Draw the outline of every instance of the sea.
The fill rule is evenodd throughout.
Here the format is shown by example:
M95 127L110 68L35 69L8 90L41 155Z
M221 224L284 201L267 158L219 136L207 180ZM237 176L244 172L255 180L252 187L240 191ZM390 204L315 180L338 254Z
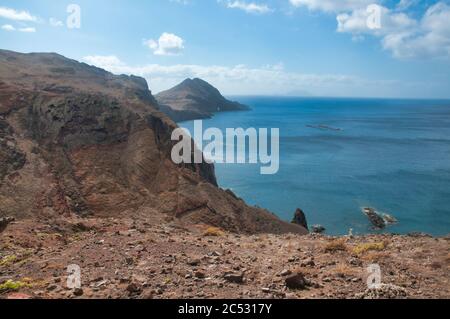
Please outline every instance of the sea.
M416 100L394 99L262 97L229 97L251 107L251 111L218 113L211 119L203 120L203 128L214 127L223 130L227 128L280 128L280 167L278 173L273 175L260 175L260 164L216 164L216 174L220 187L231 190L249 204L268 209L284 220L291 221L296 209L301 208L306 214L309 225L319 224L325 227L327 234L334 235L378 233L382 232L402 234L420 232L442 237L450 233L450 100ZM396 218L398 222L381 231L374 229L362 211L363 207L371 207L381 214L388 214ZM178 123L193 133L193 121Z

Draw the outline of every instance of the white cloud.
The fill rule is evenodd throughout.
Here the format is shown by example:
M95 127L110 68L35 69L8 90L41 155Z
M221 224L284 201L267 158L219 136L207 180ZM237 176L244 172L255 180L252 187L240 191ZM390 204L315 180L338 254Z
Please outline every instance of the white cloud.
M417 29L409 31L392 33L387 35L382 42L385 49L391 51L395 57L401 58L430 57L450 58L450 6L442 2L439 2L428 9L421 20Z
M331 74L306 74L286 71L282 64L270 65L254 68L245 65L225 66L217 65L205 66L192 64L180 64L167 66L155 64L140 66L132 66L128 65L115 56L89 56L82 59L86 62L116 74L132 74L146 78L150 87L155 93L169 88L188 78L199 77L213 84L226 94L270 94L274 95L287 94L300 94L297 92L309 92L320 95L325 91L332 95L343 95L352 91L341 90L345 86L353 86L360 81L357 77Z
M368 80L356 76L341 74L307 74L299 72L292 72L286 71L282 63L257 67L250 67L245 65L225 66L216 65L206 66L191 64L166 65L154 64L139 66L131 66L123 62L116 56L111 55L109 56L90 56L83 59L87 63L92 64L116 74L132 74L146 78L152 91L157 92L170 88L187 78L199 77L209 82L225 94L258 95L304 95L345 97L354 96L379 97L431 97L435 98L439 96L448 97L446 83L423 81L412 82L392 80Z
M153 40L154 39L144 41L144 45L148 46L152 50L155 55L168 56L181 54L184 48L184 40L180 37L174 34L164 32L157 41Z
M4 7L0 7L0 17L7 19L19 21L37 21L37 18L31 15L29 12L25 11L18 11L14 9Z
M110 70L112 68L123 67L124 65L120 60L119 58L113 55L105 56L101 56L98 55L94 56L87 56L83 58L83 61L96 66Z
M64 25L62 21L59 20L54 18L50 18L49 20L49 24L53 27L62 27Z
M180 4L185 5L189 4L191 2L188 0L170 0L170 2L176 3Z
M5 24L7 25L3 25L1 28L2 30L9 31L14 31L16 30L15 27L9 24Z
M27 33L32 33L36 32L36 29L33 27L29 27L17 28L9 24L6 24L1 27L2 30L13 32L13 31L17 31Z
M365 8L369 5L379 2L376 0L289 0L292 5L296 7L302 7L302 6L306 7L310 10L317 10L329 12L343 12L348 11Z
M259 4L254 2L236 1L227 1L226 6L231 9L239 9L244 11L248 13L259 14L263 14L268 13L274 11L266 4Z
M394 57L399 58L450 58L450 6L444 1L440 1L429 7L421 19L414 18L408 14L408 9L417 4L418 0L399 0L392 10L380 4L384 1L378 0L344 0L340 1L332 0L289 0L294 7L305 7L311 10L317 10L336 14L337 24L337 31L341 33L351 33L353 41L362 41L365 34L380 38L381 44L384 49L391 52ZM381 29L368 28L369 15L373 14L367 11L370 4L377 4L381 11Z
M26 33L35 33L36 31L37 30L33 27L25 27L23 28L19 28L18 31Z

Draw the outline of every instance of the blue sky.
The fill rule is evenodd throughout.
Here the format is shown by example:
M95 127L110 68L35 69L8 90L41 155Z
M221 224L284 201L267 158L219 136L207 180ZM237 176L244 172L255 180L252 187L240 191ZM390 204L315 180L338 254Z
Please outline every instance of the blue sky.
M0 48L24 52L56 52L71 58L99 66L116 73L132 73L146 77L152 91L157 92L169 88L187 77L202 77L229 95L293 95L379 97L450 98L450 3L446 0L429 1L411 0L246 0L239 1L231 0L76 0L70 1L38 0L2 0L0 7ZM67 6L71 3L78 5L81 10L81 28L68 28ZM375 16L366 10L373 4L377 5L380 21L378 28L370 28L366 21Z

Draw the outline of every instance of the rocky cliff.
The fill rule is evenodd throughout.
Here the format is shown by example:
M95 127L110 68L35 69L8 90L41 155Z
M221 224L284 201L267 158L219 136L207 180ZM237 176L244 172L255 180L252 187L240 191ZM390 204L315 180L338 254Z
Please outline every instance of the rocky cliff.
M161 110L175 121L183 121L197 119L210 118L214 113L228 111L242 111L250 108L237 102L230 101L223 97L220 91L205 81L197 78L198 79L187 79L173 88L156 95L156 98L161 107Z
M145 80L132 76L117 76L100 69L68 59L56 54L24 54L0 50L0 217L11 216L21 219L39 217L72 216L118 217L138 214L149 217L159 215L195 224L213 225L230 231L255 233L260 232L282 233L287 232L306 233L305 228L283 222L267 211L248 206L230 193L218 188L213 166L206 164L177 166L169 159L172 146L171 132L177 126L158 109L158 105L148 88ZM224 110L231 108L228 104L221 104ZM198 109L207 113L209 107Z

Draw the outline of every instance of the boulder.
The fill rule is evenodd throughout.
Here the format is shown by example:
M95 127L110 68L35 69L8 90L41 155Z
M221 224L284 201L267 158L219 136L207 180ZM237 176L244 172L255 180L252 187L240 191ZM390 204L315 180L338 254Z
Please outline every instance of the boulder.
M302 273L297 273L295 274L290 276L285 279L285 283L287 288L295 290L301 290L306 289L309 284L309 283L306 279Z

